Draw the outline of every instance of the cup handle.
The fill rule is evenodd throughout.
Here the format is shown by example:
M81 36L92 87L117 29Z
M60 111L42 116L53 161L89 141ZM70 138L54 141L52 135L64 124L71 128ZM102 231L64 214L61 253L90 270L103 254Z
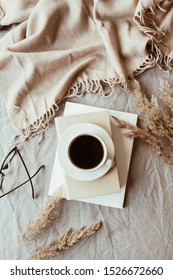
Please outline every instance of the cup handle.
M105 163L105 164L111 168L112 167L115 165L115 161L110 159L107 159Z

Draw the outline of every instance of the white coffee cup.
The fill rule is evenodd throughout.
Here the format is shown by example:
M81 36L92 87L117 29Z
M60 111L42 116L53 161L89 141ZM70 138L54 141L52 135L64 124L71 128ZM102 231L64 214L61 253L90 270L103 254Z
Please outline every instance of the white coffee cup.
M103 165L107 165L109 168L113 167L115 163L114 160L108 158L108 151L105 143L101 137L95 134L86 132L88 133L85 134L83 133L76 136L68 143L68 158L71 164L81 170L86 171L95 171L102 167Z

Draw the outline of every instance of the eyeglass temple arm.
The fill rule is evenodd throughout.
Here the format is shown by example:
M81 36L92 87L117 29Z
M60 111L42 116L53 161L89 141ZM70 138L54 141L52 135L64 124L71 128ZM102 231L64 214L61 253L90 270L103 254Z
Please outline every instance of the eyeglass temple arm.
M46 167L43 165L30 177L29 175L29 179L24 182L15 188L4 194L0 196L1 199L3 197L10 193L19 188L23 185L30 181L32 188L32 194L33 200L35 198L34 195L34 191L32 181L31 179L34 178L41 169L42 168Z
M11 159L10 158L10 163L18 150L17 151L17 147L14 147L7 155L4 160L1 166L0 174L1 173L3 175L1 180L0 187L1 190L2 186L4 178L4 173L1 171L4 169L4 165L8 157L14 152L15 152Z
M28 181L30 181L32 191L32 195L33 199L35 198L34 193L34 189L33 184L31 178L31 177L25 163L19 151L17 150L18 153L21 160L23 164L29 179Z

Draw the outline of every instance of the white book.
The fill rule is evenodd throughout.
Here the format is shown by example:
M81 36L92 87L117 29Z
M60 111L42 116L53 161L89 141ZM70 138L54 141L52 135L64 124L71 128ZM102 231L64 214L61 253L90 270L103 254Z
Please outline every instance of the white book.
M112 194L81 198L76 200L96 204L117 208L123 208L123 206L129 169L134 139L126 136L124 132L127 131L116 126L113 119L111 123L112 133L112 138L115 146L116 156L116 160L120 185L120 192ZM94 112L104 111L109 111L110 115L114 116L123 120L127 121L131 124L136 125L137 121L137 114L123 112L96 107L80 104L70 102L66 102L64 112L64 116L74 115L87 113ZM55 157L51 180L50 183L48 195L52 195L56 192L61 193L62 197L66 197L66 193L63 184L64 173L62 169L57 156L57 151Z

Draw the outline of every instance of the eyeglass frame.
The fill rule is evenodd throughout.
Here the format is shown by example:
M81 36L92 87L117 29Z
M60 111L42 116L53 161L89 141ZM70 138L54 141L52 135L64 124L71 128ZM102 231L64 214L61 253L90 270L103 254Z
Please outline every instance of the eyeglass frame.
M22 186L28 182L30 182L32 193L32 198L35 199L34 187L33 185L32 178L34 178L41 169L45 167L44 165L41 165L39 169L31 176L30 175L27 167L21 154L16 146L7 154L7 155L1 165L0 171L1 177L0 188L2 191L2 187L5 176L5 173L2 171L5 170L8 168L8 165L12 160L16 154L18 154L21 160L27 174L29 179L25 181L21 184L9 191L0 196L0 198L1 198L14 191ZM7 164L6 162L9 157L14 151L14 154L10 160Z

